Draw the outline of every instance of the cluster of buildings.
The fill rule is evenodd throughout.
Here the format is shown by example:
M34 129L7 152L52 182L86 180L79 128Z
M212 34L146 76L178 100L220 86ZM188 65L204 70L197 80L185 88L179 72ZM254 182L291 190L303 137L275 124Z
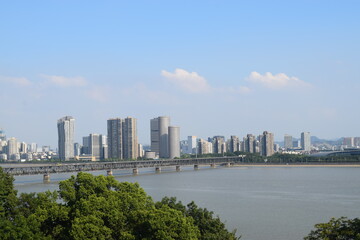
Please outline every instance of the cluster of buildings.
M143 158L147 159L168 158L179 158L181 153L186 154L223 154L227 152L239 152L258 153L263 156L270 156L277 152L293 154L308 153L317 149L311 143L311 137L309 132L302 132L300 138L293 138L291 135L285 134L284 141L282 146L274 142L274 134L270 132L266 131L259 135L248 134L242 138L234 135L227 139L223 136L215 136L205 139L194 136L189 136L186 140L180 141L180 127L170 125L170 117L166 116L160 116L150 120L150 145L145 152L142 145L138 143L137 130L137 119L131 117L123 118L112 118L107 120L107 135L92 133L87 136L82 137L82 143L74 142L75 134L75 119L70 116L66 116L57 120L58 138L58 147L57 151L50 150L50 146L44 146L39 150L36 143L27 144L19 141L14 137L7 139L4 131L0 128L0 161L8 160L13 161L28 161L36 159L41 160L57 158L64 161L73 160L98 161L105 159L132 159ZM342 139L341 149L352 148L360 148L360 137L346 137Z
M291 153L292 152L300 152L298 151L306 152L310 152L311 150L311 137L310 132L302 132L301 135L300 140L298 139L294 139L291 135L285 134L284 139L284 143L283 152Z
M26 161L30 161L35 159L40 160L50 159L56 156L56 152L52 151L49 146L43 146L39 150L36 143L32 143L28 144L24 142L19 141L13 137L7 139L5 132L0 128L0 161L19 161L21 160Z
M192 154L223 154L227 152L241 152L258 153L263 156L270 156L274 154L279 149L278 145L274 143L274 134L264 130L263 134L256 136L252 134L249 134L241 140L238 136L232 136L226 140L224 136L215 136L211 138L206 139L198 138L195 136L188 136L188 140L181 141L181 149L183 153Z
M176 126L170 126L170 117L160 117L151 119L150 124L151 146L151 151L144 152L142 145L138 143L137 130L137 122L136 118L128 117L124 119L118 118L107 119L107 135L95 134L93 133L88 136L83 137L83 141L82 145L78 143L74 143L75 123L75 119L69 115L58 120L57 126L58 128L58 156L60 160L86 160L95 161L105 159L137 159L138 157L153 158L173 158L180 157L180 128Z

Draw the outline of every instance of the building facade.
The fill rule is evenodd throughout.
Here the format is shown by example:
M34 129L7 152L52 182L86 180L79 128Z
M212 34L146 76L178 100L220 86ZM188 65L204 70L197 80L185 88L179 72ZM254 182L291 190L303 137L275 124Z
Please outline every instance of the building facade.
M197 137L195 136L188 136L188 152L186 153L192 154L196 154L197 144Z
M102 144L103 147L108 149L108 158L119 159L136 159L138 156L138 148L137 127L137 123L136 118L128 117L124 119L116 118L107 120L107 127L108 133L107 140L107 144Z
M123 139L122 132L123 120L119 118L115 118L107 120L107 127L108 147L108 158L113 159L123 159Z
M291 135L285 134L284 137L284 146L285 150L288 150L293 148L293 139Z
M65 161L69 160L69 159L74 157L74 139L75 123L75 119L70 116L66 116L58 120L57 124L58 130L58 151L59 159Z
M169 126L168 129L169 139L168 137L169 147L169 158L173 159L177 157L178 158L180 158L180 127L176 126Z
M274 137L273 133L265 131L264 131L260 141L261 150L260 152L262 156L272 156L274 153Z
M310 132L302 132L301 135L301 146L304 151L309 152L310 152L311 148L311 139Z
M137 127L137 123L136 119L131 117L128 117L124 119L123 128L123 158L126 159L136 159L138 156L138 148Z
M168 158L169 156L168 129L170 125L170 117L165 116L161 116L150 120L151 150L151 151L156 152L157 155L161 158Z

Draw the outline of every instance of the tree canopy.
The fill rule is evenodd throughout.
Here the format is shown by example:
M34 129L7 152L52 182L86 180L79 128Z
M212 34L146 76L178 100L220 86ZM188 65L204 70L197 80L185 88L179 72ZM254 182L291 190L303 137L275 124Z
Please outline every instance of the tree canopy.
M18 196L13 186L13 177L3 172L0 167L0 239L103 239L142 240L203 239L238 239L233 232L228 231L218 217L214 217L212 212L197 207L194 202L184 206L174 198L165 198L160 202L154 202L137 183L119 182L112 176L94 176L88 173L81 172L67 180L60 182L59 191L38 193L23 193Z
M316 224L315 227L316 229L311 231L309 235L304 238L304 240L360 240L360 219L357 218L353 219L349 219L342 217L337 219L333 217L329 222Z

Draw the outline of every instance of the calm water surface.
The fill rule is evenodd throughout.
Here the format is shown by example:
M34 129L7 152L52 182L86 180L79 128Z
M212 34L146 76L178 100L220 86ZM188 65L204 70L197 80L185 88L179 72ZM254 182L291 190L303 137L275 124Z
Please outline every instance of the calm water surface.
M165 196L174 196L186 204L194 200L198 206L211 210L224 221L229 229L237 229L243 240L296 240L301 239L309 233L315 223L326 222L332 217L346 216L350 218L360 217L360 168L352 167L239 167L211 169L205 168L195 171L189 167L180 172L175 172L173 168L165 169L159 174L154 174L154 169L140 169L140 174L136 176L129 175L130 171L121 170L113 171L115 178L121 181L138 182L154 200L160 200ZM20 192L37 192L58 189L58 182L68 178L74 173L66 174L51 174L51 183L43 184L42 175L26 176L17 176L15 182L16 189ZM95 175L105 174L105 171L91 172Z

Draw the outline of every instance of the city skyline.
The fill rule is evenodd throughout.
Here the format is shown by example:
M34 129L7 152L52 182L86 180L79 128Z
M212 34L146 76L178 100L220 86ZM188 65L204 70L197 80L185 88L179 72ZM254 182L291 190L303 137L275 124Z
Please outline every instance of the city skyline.
M171 116L181 128L181 139L194 135L201 137L224 135L228 136L235 135L244 136L248 133L262 133L265 129L274 132L276 141L281 141L285 133L297 137L299 132L308 131L314 136L329 139L351 136L360 136L357 120L360 115L353 107L359 100L360 31L358 27L360 6L360 1L313 1L307 0L299 2L279 1L187 1L177 2L159 1L155 2L137 1L124 2L112 1L92 3L66 1L58 2L5 2L0 10L0 22L2 33L0 52L0 99L4 104L0 111L0 128L4 129L8 137L15 137L29 143L36 142L39 146L46 145L56 146L57 133L53 126L54 120L67 115L77 118L75 142L90 133L106 134L107 129L103 123L111 116L133 116L139 119L137 123L139 142L149 144L148 120L156 116Z

